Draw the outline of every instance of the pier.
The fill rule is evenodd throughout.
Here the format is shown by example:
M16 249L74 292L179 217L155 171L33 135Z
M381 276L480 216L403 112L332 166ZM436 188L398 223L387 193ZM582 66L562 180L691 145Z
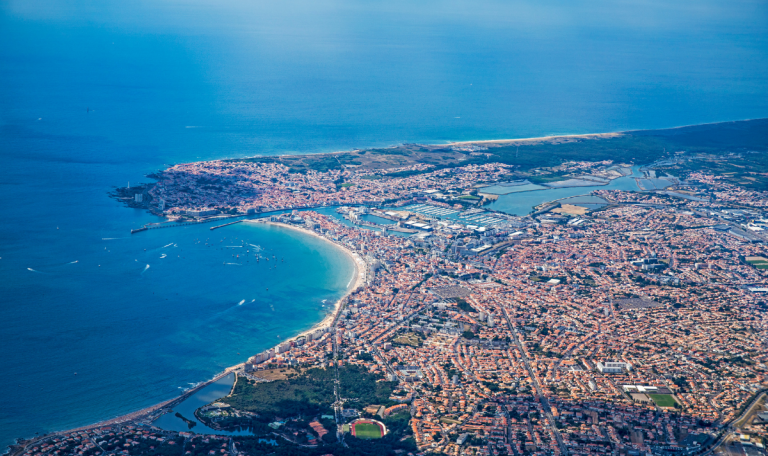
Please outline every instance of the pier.
M218 228L220 228L231 225L239 223L243 221L244 220L237 220L235 221L216 226L210 227L210 230L214 230Z
M183 226L194 225L211 222L234 217L243 217L243 215L234 215L236 216L222 217L218 217L210 219L190 221L154 225L150 224L145 225L140 228L131 230L131 234L133 234L144 231L155 229L178 227ZM232 224L241 222L243 220L239 220L232 222L210 228L213 229L218 228Z

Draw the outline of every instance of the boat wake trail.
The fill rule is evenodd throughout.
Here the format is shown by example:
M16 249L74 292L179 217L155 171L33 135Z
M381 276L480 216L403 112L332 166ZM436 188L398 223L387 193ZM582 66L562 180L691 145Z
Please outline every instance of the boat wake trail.
M79 263L79 260L75 260L70 262L52 265L48 265L47 268L50 270L46 272L37 270L32 268L26 268L31 272L42 274L55 274L64 270L63 268L69 265Z
M227 265L236 265L240 266L243 264L237 263L224 263Z
M239 306L243 305L245 303L245 299L244 299L240 301L238 305Z
M166 248L170 246L174 245L173 241L172 243L170 243L162 247L162 248Z
M160 258L161 259L166 258L167 256L166 254L162 254Z
M148 263L142 271L141 274L142 276L150 267L150 266Z

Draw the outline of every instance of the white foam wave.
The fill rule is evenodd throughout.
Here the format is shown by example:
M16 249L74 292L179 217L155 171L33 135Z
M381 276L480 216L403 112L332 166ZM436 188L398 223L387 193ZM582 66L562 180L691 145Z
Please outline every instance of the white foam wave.
M167 256L167 254L162 254L160 258L161 259L166 258Z

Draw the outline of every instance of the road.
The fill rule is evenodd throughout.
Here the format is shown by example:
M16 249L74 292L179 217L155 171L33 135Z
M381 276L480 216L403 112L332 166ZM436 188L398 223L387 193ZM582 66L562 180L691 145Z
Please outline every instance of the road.
M763 390L753 397L749 406L738 416L731 420L729 424L724 429L719 439L705 452L700 455L702 456L706 456L713 453L727 438L736 428L733 424L739 422L750 413L759 402L760 398L766 395L766 390Z
M335 402L334 403L334 413L337 426L337 439L344 445L343 436L343 432L341 432L341 427L343 423L341 415L342 402L340 397L339 386L340 384L338 370L338 350L336 332L336 322L335 320L332 329L330 333L332 338L333 348L333 361L335 374L334 387Z
M501 308L509 329L512 334L515 343L520 351L524 364L541 403L545 414L548 420L559 447L563 456L567 456L569 453L560 433L556 426L549 402L542 390L526 355L517 332L512 324L505 308L502 306Z

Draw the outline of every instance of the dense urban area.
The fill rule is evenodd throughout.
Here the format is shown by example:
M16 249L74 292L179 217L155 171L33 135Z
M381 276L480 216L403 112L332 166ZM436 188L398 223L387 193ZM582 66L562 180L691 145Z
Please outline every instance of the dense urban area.
M212 429L249 431L247 435L200 435L191 416L189 432L164 431L151 425L156 417L173 409L171 404L127 419L20 442L14 454L26 456L101 455L333 454L566 455L644 455L763 454L768 440L768 343L768 254L765 250L768 196L757 183L767 175L738 164L751 159L748 151L715 154L667 151L652 162L566 160L554 166L523 167L507 162L492 162L493 145L454 145L450 153L458 163L448 167L418 162L390 168L353 164L297 171L277 160L225 160L175 165L154 176L158 183L121 195L167 217L170 224L239 221L249 216L314 232L356 255L365 280L341 301L331 324L253 356L234 370L238 378L229 395L195 411L195 418ZM636 179L639 190L591 189L590 199L545 202L522 217L491 209L496 200L522 186L557 188L607 184L617 179Z

